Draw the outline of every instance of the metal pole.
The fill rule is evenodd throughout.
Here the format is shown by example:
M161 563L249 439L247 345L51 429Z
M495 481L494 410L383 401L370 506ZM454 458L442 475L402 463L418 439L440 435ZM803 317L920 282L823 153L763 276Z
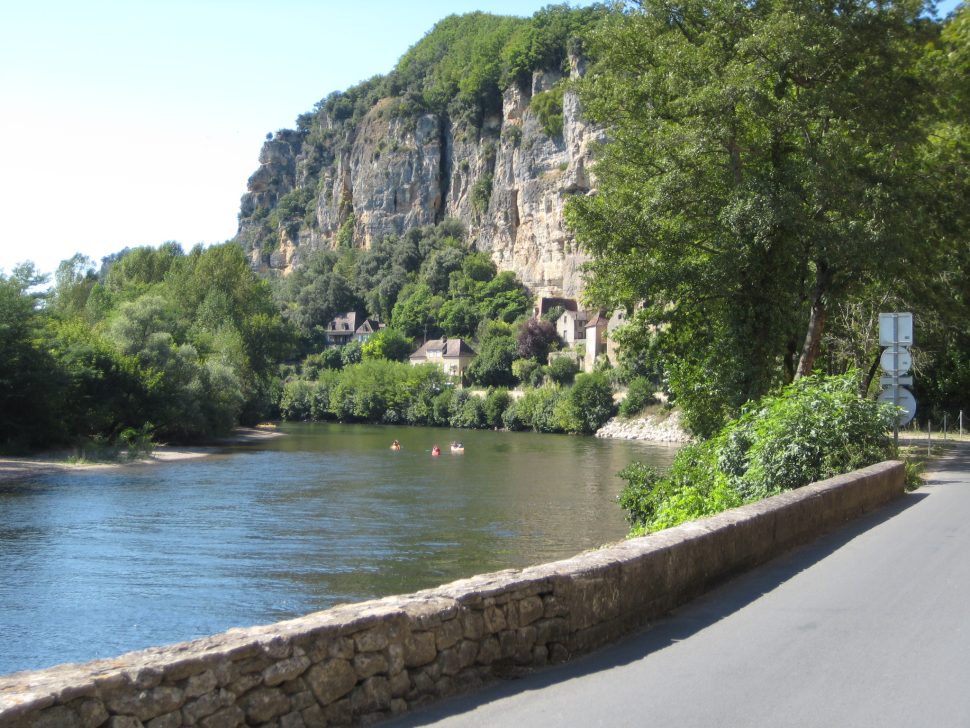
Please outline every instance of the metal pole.
M927 428L927 454L931 456L931 420L928 419Z
M947 413L944 413L943 430L943 440L946 441L947 439L947 417L948 417Z
M963 412L961 409L959 412L959 433L962 437L963 433Z

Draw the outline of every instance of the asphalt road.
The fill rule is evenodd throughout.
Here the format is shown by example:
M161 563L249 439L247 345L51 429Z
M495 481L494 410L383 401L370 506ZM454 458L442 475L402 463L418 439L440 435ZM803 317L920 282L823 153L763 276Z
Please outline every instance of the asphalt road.
M664 726L687 727L784 726L970 727L970 445L961 445L936 465L927 485L881 510L732 581L623 642L567 664L451 700L387 724L394 726Z

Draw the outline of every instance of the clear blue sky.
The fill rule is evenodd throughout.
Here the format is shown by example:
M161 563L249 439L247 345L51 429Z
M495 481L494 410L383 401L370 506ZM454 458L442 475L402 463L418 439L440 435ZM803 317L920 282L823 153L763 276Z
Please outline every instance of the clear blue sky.
M60 260L79 252L96 259L126 247L177 240L187 249L198 242L219 243L234 236L239 203L267 132L294 126L296 117L329 93L390 70L400 56L446 15L476 11L529 16L549 0L456 0L388 1L274 0L50 0L4 4L0 19L0 270L32 259L42 271L53 272ZM951 9L957 0L948 0L941 9Z

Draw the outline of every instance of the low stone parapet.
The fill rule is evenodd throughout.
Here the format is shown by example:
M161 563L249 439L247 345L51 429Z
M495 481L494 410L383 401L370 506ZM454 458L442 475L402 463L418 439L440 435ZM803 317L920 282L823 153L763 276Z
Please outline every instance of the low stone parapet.
M126 654L114 659L0 676L0 728L140 728L267 726L293 728L370 723L520 671L559 662L609 642L684 603L734 573L748 569L903 494L903 464L892 460L707 518L557 562L477 576L416 593L338 607L280 623L233 630L204 639Z

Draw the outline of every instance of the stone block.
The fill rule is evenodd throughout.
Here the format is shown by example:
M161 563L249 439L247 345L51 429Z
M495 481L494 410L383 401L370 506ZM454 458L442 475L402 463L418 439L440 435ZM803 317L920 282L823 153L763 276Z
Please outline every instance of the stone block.
M458 647L458 652L460 665L463 669L474 664L478 654L479 648L479 643L472 640L463 640Z
M327 725L350 725L353 719L353 711L350 698L344 698L326 707L323 711Z
M125 716L112 716L107 723L107 728L144 728L143 722L134 716L123 715Z
M307 728L326 728L327 722L323 709L318 705L315 704L306 708L301 711L301 716Z
M253 723L264 723L291 711L289 698L280 690L275 688L261 688L251 692L240 699L239 704L244 711L248 722Z
M358 680L356 672L349 661L340 659L332 659L310 668L307 676L307 680L314 695L321 704L326 706L336 701L351 691Z
M479 611L469 611L462 616L463 632L464 637L471 640L479 640L485 635L484 617Z
M240 707L232 705L222 709L216 713L205 718L201 722L202 728L235 728L245 723L245 715Z
M396 674L405 669L405 649L404 644L393 643L388 646L387 652L388 668L388 673L392 675Z
M529 625L544 616L544 608L542 600L537 596L528 596L519 601L517 605L518 617L518 624L522 627Z
M292 712L285 715L280 718L280 728L306 728L306 725L300 712Z
M76 712L80 720L80 728L97 728L103 724L108 720L109 716L108 712L101 700L93 699L83 699L75 702L72 706Z
M442 674L447 675L455 675L460 671L461 667L460 658L457 650L453 648L449 648L440 652L437 659L437 663L441 670Z
M215 690L218 685L218 680L214 671L208 670L192 676L188 679L184 688L184 692L186 699L195 698Z
M489 634L493 634L506 628L507 624L506 617L504 611L500 606L486 606L483 614L485 631Z
M439 651L444 650L453 646L463 637L463 626L461 620L456 618L444 622L434 631L436 638L436 646Z
M355 634L353 639L357 652L373 652L382 650L386 648L388 644L388 631L386 626L380 626Z
M388 709L391 701L391 689L387 677L377 676L366 680L351 693L350 700L353 712L358 715Z
M160 715L177 710L181 707L184 697L182 690L174 687L159 686L155 688L135 692L121 691L115 692L106 696L105 703L110 713L117 715L128 715L133 716L144 722Z
M405 695L411 690L411 680L408 671L402 671L390 677L389 682L392 698L397 698Z
M204 718L215 713L219 710L235 703L235 695L223 688L201 696L195 700L186 703L182 708L183 722L187 725L195 725Z
M477 664L489 665L501 657L501 651L498 639L493 636L489 636L481 642L477 658Z
M364 652L355 656L353 660L353 665L359 680L366 679L380 673L387 673L389 665L386 656L379 652Z
M271 665L262 672L263 682L268 686L272 687L294 679L303 674L310 666L310 661L308 657L304 656L298 656L282 660Z
M410 668L424 665L433 661L437 653L436 642L436 638L433 632L414 632L405 641L405 651L404 655L406 667Z
M179 728L182 724L182 716L180 711L176 711L152 719L146 724L146 728Z

